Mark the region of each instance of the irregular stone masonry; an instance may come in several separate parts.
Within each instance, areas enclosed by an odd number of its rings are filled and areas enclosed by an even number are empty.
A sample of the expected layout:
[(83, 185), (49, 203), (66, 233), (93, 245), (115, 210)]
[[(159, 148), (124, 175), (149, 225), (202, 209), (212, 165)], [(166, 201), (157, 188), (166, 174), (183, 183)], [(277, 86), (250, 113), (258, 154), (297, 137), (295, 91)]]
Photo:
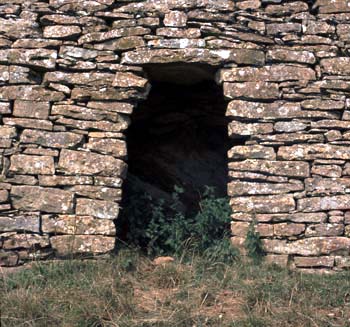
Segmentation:
[(140, 1), (88, 0), (83, 1), (61, 0), (0, 0), (0, 247), (0, 261), (2, 265), (15, 265), (29, 259), (74, 253), (102, 253), (113, 250), (115, 230), (113, 220), (118, 216), (122, 182), (126, 177), (127, 155), (124, 133), (130, 123), (129, 117), (138, 102), (147, 97), (150, 86), (143, 68), (149, 64), (208, 64), (217, 70), (217, 83), (221, 84), (228, 103), (229, 135), (232, 139), (243, 139), (245, 143), (229, 150), (229, 179), (228, 190), (232, 207), (232, 244), (242, 247), (250, 222), (255, 218), (269, 261), (308, 271), (328, 269), (341, 270), (350, 267), (350, 0), (289, 1), (277, 0), (151, 0)]

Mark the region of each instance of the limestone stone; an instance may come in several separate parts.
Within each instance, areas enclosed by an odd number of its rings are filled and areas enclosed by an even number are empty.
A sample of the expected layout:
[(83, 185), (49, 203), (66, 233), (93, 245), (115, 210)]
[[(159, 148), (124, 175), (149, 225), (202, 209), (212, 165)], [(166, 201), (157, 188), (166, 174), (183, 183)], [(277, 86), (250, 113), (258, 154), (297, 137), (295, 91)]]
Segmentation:
[(44, 248), (49, 246), (50, 244), (48, 236), (43, 236), (36, 234), (26, 234), (28, 233), (23, 234), (7, 233), (7, 235), (5, 234), (1, 234), (0, 238), (3, 238), (2, 245), (3, 249), (9, 250), (13, 249), (26, 248), (26, 249), (31, 248)]
[(49, 69), (54, 69), (55, 67), (57, 57), (57, 53), (55, 50), (43, 49), (6, 49), (4, 50), (0, 50), (0, 63), (11, 64), (16, 64), (38, 68), (42, 68), (43, 67)]
[(238, 64), (249, 64), (260, 65), (264, 64), (265, 59), (264, 58), (263, 52), (251, 49), (241, 49), (219, 50), (196, 49), (160, 50), (156, 49), (154, 50), (140, 50), (124, 53), (121, 62), (124, 64), (132, 64), (141, 65), (146, 64), (187, 62), (204, 63), (214, 65), (224, 62), (232, 61)]
[(44, 215), (42, 218), (42, 231), (45, 233), (55, 234), (82, 235), (102, 235), (111, 236), (115, 235), (115, 227), (113, 221), (107, 220), (103, 220), (89, 216), (63, 215)]
[(91, 88), (83, 87), (75, 87), (72, 91), (71, 98), (78, 101), (83, 100), (83, 101), (92, 100), (94, 101), (99, 100), (105, 101), (108, 100), (119, 100), (123, 101), (123, 100), (127, 101), (134, 100), (139, 99), (137, 100), (144, 99), (147, 95), (150, 89), (139, 91), (141, 90), (129, 89), (123, 89), (121, 88), (117, 89), (113, 87), (107, 87), (97, 88), (89, 87)]
[(89, 141), (86, 145), (86, 148), (103, 154), (109, 154), (114, 156), (118, 158), (126, 158), (127, 154), (127, 150), (125, 141), (116, 139), (102, 138), (95, 138), (91, 137), (90, 136)]
[(49, 131), (53, 129), (53, 125), (51, 121), (38, 119), (24, 118), (3, 118), (4, 125), (5, 124), (11, 126), (17, 126), (21, 128), (36, 129), (49, 130)]
[(321, 224), (311, 225), (307, 226), (305, 233), (306, 238), (307, 237), (318, 236), (340, 236), (344, 234), (344, 225), (342, 224), (333, 224), (330, 223), (326, 224)]
[(14, 173), (21, 174), (30, 174), (53, 175), (55, 172), (54, 161), (53, 157), (49, 156), (41, 156), (27, 155), (19, 154), (11, 156), (11, 164), (9, 170)]
[(250, 67), (240, 67), (234, 68), (227, 70), (220, 70), (220, 74), (218, 78), (220, 82), (244, 82), (248, 81), (250, 82), (255, 81), (278, 82), (294, 80), (315, 80), (316, 76), (314, 70), (300, 66), (294, 65), (290, 65), (283, 64), (279, 65), (264, 66), (260, 68)]
[(62, 176), (56, 175), (52, 176), (46, 175), (40, 175), (39, 178), (39, 182), (40, 186), (59, 186), (80, 185), (92, 185), (93, 183), (93, 178), (89, 176)]
[(258, 82), (229, 83), (225, 82), (223, 86), (225, 98), (232, 99), (243, 97), (246, 99), (254, 100), (256, 99), (267, 100), (271, 100), (278, 99), (280, 94), (279, 87), (277, 83), (263, 82), (258, 81)]
[(148, 80), (131, 73), (126, 73), (118, 72), (116, 74), (112, 85), (118, 87), (134, 87), (143, 88), (147, 86), (148, 82)]
[(304, 233), (305, 229), (305, 225), (304, 224), (296, 223), (280, 223), (278, 224), (274, 224), (273, 227), (274, 235), (278, 237), (285, 237), (296, 236), (301, 234)]
[(0, 267), (14, 267), (18, 265), (19, 263), (19, 255), (17, 252), (13, 251), (6, 251), (0, 250)]
[(122, 185), (123, 181), (121, 178), (115, 177), (109, 177), (95, 176), (94, 179), (94, 184), (96, 185), (113, 187), (120, 188)]
[(22, 214), (24, 215), (8, 216), (0, 216), (0, 231), (3, 232), (26, 232), (39, 233), (40, 231), (39, 226), (40, 228), (40, 218), (38, 214)]
[(128, 37), (123, 37), (116, 39), (109, 40), (102, 43), (94, 44), (94, 48), (98, 50), (108, 50), (121, 51), (130, 50), (138, 48), (141, 48), (145, 46), (145, 42), (143, 38), (138, 36), (126, 36)]
[(114, 122), (118, 122), (122, 116), (117, 113), (100, 109), (96, 109), (88, 108), (84, 106), (71, 105), (67, 105), (61, 104), (63, 105), (53, 105), (51, 113), (53, 115), (59, 115), (67, 117), (71, 117), (75, 119), (79, 119), (89, 121), (99, 121), (106, 120)]
[[(8, 19), (2, 18), (0, 18), (0, 30), (1, 34), (5, 33), (8, 37), (18, 39), (28, 37), (40, 37), (41, 35), (38, 24), (32, 20), (17, 18), (16, 19), (12, 18)], [(12, 27), (16, 26), (16, 28)]]
[(70, 15), (56, 14), (48, 14), (50, 15), (45, 15), (40, 18), (40, 22), (45, 25), (71, 25), (78, 24), (79, 22), (78, 18)]
[(300, 33), (302, 28), (301, 24), (297, 23), (290, 23), (284, 22), (286, 23), (275, 23), (267, 24), (266, 26), (266, 30), (268, 35), (276, 35), (290, 33)]
[(311, 99), (309, 100), (305, 100), (301, 102), (301, 104), (302, 108), (309, 109), (328, 110), (340, 110), (344, 109), (345, 105), (344, 101), (325, 99)]
[(54, 188), (45, 188), (37, 186), (13, 186), (10, 194), (12, 202), (13, 208), (26, 211), (39, 211), (51, 213), (67, 213), (72, 212), (73, 208), (73, 196), (71, 192)]
[(171, 27), (163, 27), (157, 29), (156, 34), (159, 36), (165, 36), (175, 38), (186, 38), (191, 39), (191, 38), (195, 39), (201, 37), (201, 33), (200, 29), (196, 28), (187, 28), (187, 29)]
[[(61, 117), (56, 121), (59, 125), (63, 125), (67, 127), (76, 129), (90, 131), (88, 130), (93, 130), (109, 132), (121, 132), (127, 129), (129, 125), (129, 121), (125, 121), (124, 119), (120, 122), (116, 122), (104, 120), (97, 121), (81, 120), (65, 118)], [(114, 114), (109, 117), (116, 117)], [(110, 120), (115, 120), (114, 118)]]
[(0, 102), (0, 114), (11, 114), (11, 110), (10, 103), (8, 102)]
[(319, 12), (322, 14), (340, 13), (345, 12), (350, 12), (349, 0), (334, 0), (330, 2), (326, 0), (319, 0), (315, 3), (315, 7), (318, 7)]
[(174, 27), (185, 27), (187, 22), (187, 14), (181, 11), (171, 11), (165, 15), (164, 20), (163, 22), (165, 26)]
[[(232, 222), (231, 225), (231, 231), (233, 236), (247, 237), (246, 236), (247, 234), (249, 229), (250, 223), (244, 222)], [(255, 226), (255, 231), (259, 233), (260, 237), (269, 237), (273, 236), (273, 225), (267, 224), (259, 224)]]
[(94, 175), (115, 176), (125, 178), (127, 166), (126, 163), (109, 155), (105, 155), (82, 151), (76, 151), (64, 149), (61, 152), (58, 165), (58, 168), (66, 174), (71, 175)]
[[(234, 100), (229, 103), (226, 115), (230, 117), (240, 118), (259, 119), (272, 119), (301, 118), (314, 118), (321, 117), (332, 116), (332, 113), (328, 112), (320, 111), (311, 111), (301, 110), (300, 104), (296, 103), (288, 102), (276, 101), (272, 103), (268, 103), (248, 101), (238, 100)], [(243, 87), (242, 89), (242, 95), (243, 93)], [(271, 92), (268, 89), (267, 92)]]
[(267, 56), (267, 60), (278, 62), (285, 62), (289, 63), (292, 62), (304, 64), (313, 64), (316, 62), (316, 58), (313, 52), (309, 51), (297, 50), (291, 50), (288, 48), (276, 48), (278, 49), (274, 49), (268, 50), (266, 56)]
[(0, 203), (3, 203), (8, 201), (8, 191), (6, 190), (0, 189)]
[(273, 124), (271, 123), (244, 123), (237, 121), (235, 121), (230, 123), (228, 127), (229, 135), (229, 136), (234, 138), (238, 136), (247, 136), (257, 134), (265, 134), (272, 133), (273, 129)]
[(304, 160), (325, 159), (341, 159), (350, 160), (350, 149), (349, 147), (330, 144), (297, 144), (299, 145), (285, 146), (280, 147), (277, 154), (277, 158), (284, 160)]
[(45, 74), (45, 82), (49, 82), (78, 85), (95, 86), (111, 85), (114, 79), (114, 75), (110, 73), (85, 72), (79, 73), (74, 73), (54, 72), (50, 72)]
[(329, 196), (319, 197), (305, 198), (298, 200), (298, 210), (306, 212), (310, 212), (324, 210), (350, 210), (350, 195), (339, 195), (337, 196)]
[(134, 106), (132, 104), (123, 102), (111, 101), (104, 101), (106, 102), (100, 101), (90, 101), (87, 103), (87, 107), (96, 109), (100, 109), (110, 111), (128, 114), (132, 114)]
[(4, 126), (0, 126), (0, 138), (4, 139), (2, 138), (8, 139), (13, 138), (17, 136), (17, 132), (15, 127), (3, 125)]
[(248, 159), (260, 159), (275, 160), (276, 158), (276, 154), (273, 148), (271, 147), (267, 147), (259, 145), (250, 145), (248, 146), (235, 146), (231, 149), (228, 152), (228, 158), (231, 159), (237, 159), (241, 160)]
[(65, 97), (63, 93), (49, 90), (37, 85), (33, 86), (25, 85), (18, 85), (14, 86), (6, 86), (0, 87), (0, 100), (17, 100), (38, 101), (62, 101)]
[(334, 165), (313, 165), (310, 173), (322, 176), (334, 178), (338, 178), (341, 177), (342, 173), (342, 169), (340, 166)]
[[(322, 223), (326, 222), (327, 218), (327, 214), (323, 212), (306, 213), (300, 212), (296, 212), (298, 213), (286, 214), (260, 214), (256, 215), (256, 220), (259, 222), (272, 222), (276, 223), (290, 221), (288, 222), (299, 223)], [(247, 217), (247, 219), (251, 219), (251, 217)]]
[(67, 256), (71, 254), (91, 254), (91, 253), (95, 254), (106, 253), (111, 251), (114, 249), (115, 237), (102, 236), (94, 235), (64, 235), (60, 236), (56, 236), (49, 238), (52, 246), (58, 256)]
[(129, 36), (135, 36), (148, 34), (150, 33), (150, 29), (142, 27), (128, 27), (130, 28), (125, 28), (115, 29), (105, 32), (95, 32), (86, 34), (80, 37), (78, 41), (78, 44), (83, 44), (95, 42), (100, 42), (112, 39)]
[(110, 201), (95, 200), (91, 199), (79, 198), (77, 200), (76, 214), (84, 216), (92, 216), (97, 218), (106, 219), (116, 219), (118, 216), (120, 207), (117, 203)]
[(308, 163), (301, 161), (276, 161), (252, 159), (248, 159), (240, 162), (230, 162), (228, 166), (229, 166), (229, 170), (248, 171), (259, 172), (268, 174), (272, 174), (281, 176), (298, 177), (309, 177), (309, 167)]
[(294, 257), (294, 262), (297, 268), (298, 267), (304, 267), (308, 268), (309, 267), (328, 267), (330, 268), (334, 266), (335, 261), (335, 257), (333, 256), (324, 256), (320, 257)]
[(88, 197), (88, 198), (105, 200), (112, 201), (121, 201), (121, 196), (122, 194), (121, 189), (115, 188), (110, 188), (105, 186), (81, 185), (76, 185), (66, 189), (71, 191), (80, 196)]
[(20, 139), (22, 143), (31, 143), (36, 144), (47, 147), (60, 148), (71, 148), (76, 146), (80, 144), (83, 140), (83, 136), (75, 133), (67, 132), (52, 132), (36, 130), (29, 129), (25, 129), (22, 133)]
[(342, 237), (312, 237), (308, 238), (299, 240), (288, 243), (283, 240), (269, 240), (267, 239), (263, 240), (263, 244), (266, 251), (269, 252), (279, 254), (291, 254), (305, 256), (317, 256), (335, 254), (340, 253), (344, 253), (348, 256), (350, 249), (350, 238)]
[(48, 102), (28, 101), (15, 100), (14, 105), (13, 116), (33, 118), (43, 119), (47, 119), (49, 115), (50, 105)]
[(350, 58), (348, 57), (339, 57), (335, 58), (331, 58), (323, 59), (321, 61), (321, 69), (323, 73), (329, 74), (344, 75), (348, 75), (350, 72)]
[(78, 26), (73, 25), (69, 26), (65, 25), (55, 25), (53, 26), (47, 26), (44, 28), (43, 35), (46, 39), (47, 38), (68, 39), (68, 40), (75, 39), (80, 35), (82, 31), (80, 27)]
[(237, 181), (233, 181), (228, 184), (228, 196), (251, 195), (260, 195), (260, 194), (264, 195), (290, 193), (292, 192), (303, 191), (304, 187), (302, 183), (269, 183), (253, 182)]
[(340, 257), (336, 256), (335, 259), (335, 263), (337, 267), (341, 269), (342, 268), (346, 268), (347, 270), (350, 266), (350, 258), (348, 257)]
[(266, 134), (261, 135), (257, 134), (252, 137), (253, 139), (258, 141), (260, 143), (265, 142), (269, 142), (270, 145), (286, 144), (303, 143), (316, 143), (324, 141), (324, 136), (323, 134), (319, 134), (303, 133), (298, 132), (296, 133), (283, 133), (271, 135), (264, 135)]
[(30, 38), (25, 38), (23, 39), (18, 39), (12, 44), (12, 48), (31, 48), (31, 47), (36, 49), (39, 48), (51, 48), (60, 46), (63, 42), (61, 40), (57, 40), (49, 39), (51, 40), (40, 38), (34, 38), (36, 39)]
[(239, 197), (231, 198), (230, 202), (233, 212), (243, 212), (266, 213), (289, 212), (295, 210), (295, 201), (292, 195), (271, 195), (269, 196), (259, 196)]

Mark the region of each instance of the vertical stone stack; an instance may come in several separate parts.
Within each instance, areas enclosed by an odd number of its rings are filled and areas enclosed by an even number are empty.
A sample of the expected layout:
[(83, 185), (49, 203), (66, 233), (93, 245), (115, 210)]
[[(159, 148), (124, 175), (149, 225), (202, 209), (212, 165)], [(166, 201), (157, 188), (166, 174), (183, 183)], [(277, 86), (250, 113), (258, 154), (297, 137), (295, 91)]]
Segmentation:
[(250, 221), (255, 219), (270, 259), (299, 268), (345, 269), (350, 267), (350, 149), (350, 79), (350, 4), (349, 0), (317, 0), (312, 7), (309, 1), (255, 0), (240, 1), (222, 0), (158, 0), (136, 1), (93, 0), (79, 1), (66, 0), (32, 1), (16, 0), (0, 1), (0, 241), (2, 264), (16, 264), (21, 260), (45, 257), (53, 253), (62, 256), (72, 253), (104, 253), (114, 248), (114, 221), (118, 216), (122, 182), (126, 175), (127, 155), (124, 133), (130, 123), (129, 116), (136, 104), (147, 96), (150, 87), (142, 68), (147, 65), (206, 64), (218, 69), (217, 82), (222, 84), (224, 95), (229, 101), (227, 115), (232, 121), (229, 126), (229, 137), (242, 143), (229, 151), (230, 182), (228, 188), (233, 210), (233, 244), (242, 245)]

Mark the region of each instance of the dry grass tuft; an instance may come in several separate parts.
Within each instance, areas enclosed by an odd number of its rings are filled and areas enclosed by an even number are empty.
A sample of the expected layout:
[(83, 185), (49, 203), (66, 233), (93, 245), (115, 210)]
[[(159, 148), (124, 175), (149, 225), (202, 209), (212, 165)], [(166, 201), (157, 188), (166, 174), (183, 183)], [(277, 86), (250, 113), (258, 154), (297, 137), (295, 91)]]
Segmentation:
[(266, 265), (257, 266), (240, 262), (230, 265), (219, 263), (214, 264), (197, 257), (190, 262), (177, 262), (156, 266), (148, 259), (132, 251), (122, 251), (115, 259), (82, 261), (76, 260), (63, 262), (33, 263), (29, 268), (9, 273), (2, 273), (1, 288), (1, 326), (33, 326), (129, 327), (198, 327), (211, 326), (220, 327), (249, 326), (254, 327), (269, 326), (325, 326), (343, 327), (350, 326), (350, 272), (327, 276), (305, 275)]

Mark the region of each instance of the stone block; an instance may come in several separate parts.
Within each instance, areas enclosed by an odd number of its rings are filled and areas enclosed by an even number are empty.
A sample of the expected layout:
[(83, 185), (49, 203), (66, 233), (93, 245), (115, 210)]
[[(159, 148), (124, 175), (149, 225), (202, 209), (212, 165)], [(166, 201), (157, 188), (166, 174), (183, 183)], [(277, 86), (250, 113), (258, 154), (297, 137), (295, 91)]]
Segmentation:
[(79, 198), (77, 200), (76, 213), (77, 215), (86, 216), (92, 216), (97, 218), (106, 219), (110, 219), (112, 220), (118, 217), (120, 207), (117, 203), (110, 201), (95, 200), (91, 199)]
[(0, 216), (0, 232), (26, 232), (39, 233), (40, 231), (39, 226), (40, 228), (40, 218), (39, 214), (32, 214), (28, 213), (30, 214), (17, 215), (13, 216), (8, 215), (6, 216)]
[(50, 106), (49, 102), (27, 101), (16, 100), (14, 104), (14, 106), (13, 115), (19, 117), (37, 118), (40, 119), (47, 119), (49, 115)]
[(58, 256), (68, 256), (74, 254), (100, 254), (109, 252), (113, 250), (115, 242), (115, 237), (102, 236), (94, 235), (64, 235), (60, 236), (56, 236), (49, 238), (52, 246)]
[(248, 159), (243, 161), (237, 162), (230, 162), (228, 166), (229, 170), (240, 171), (249, 171), (263, 173), (271, 175), (294, 177), (308, 177), (310, 173), (309, 172), (309, 165), (307, 162), (299, 161), (278, 161), (266, 160), (252, 159)]
[(30, 174), (37, 175), (35, 174), (46, 175), (53, 175), (55, 172), (54, 161), (53, 157), (49, 156), (44, 156), (24, 155), (20, 154), (18, 155), (13, 155), (11, 158), (11, 163), (9, 171), (18, 174)]
[(64, 215), (44, 215), (42, 218), (42, 231), (45, 233), (55, 234), (82, 235), (98, 235), (113, 236), (116, 232), (114, 223), (110, 220), (104, 220), (88, 216)]
[(165, 15), (164, 20), (163, 22), (165, 26), (172, 27), (185, 27), (187, 23), (187, 14), (181, 11), (171, 11)]
[(104, 186), (88, 185), (76, 185), (69, 188), (68, 189), (76, 194), (93, 199), (98, 199), (112, 201), (121, 201), (122, 194), (122, 190), (117, 188), (112, 188)]
[[(334, 119), (338, 119), (340, 117), (336, 114), (331, 112), (324, 111), (306, 110), (302, 110), (299, 103), (278, 101), (271, 103), (258, 102), (238, 100), (234, 100), (229, 103), (226, 115), (230, 117), (250, 119), (272, 119), (274, 120), (292, 118), (327, 118), (334, 117)], [(240, 92), (243, 92), (244, 86), (243, 84)], [(266, 92), (270, 92), (268, 89)]]
[(275, 65), (260, 67), (242, 67), (232, 68), (228, 70), (224, 69), (220, 70), (219, 81), (222, 82), (275, 82), (307, 80), (315, 80), (316, 78), (315, 72), (313, 69), (295, 65), (281, 64), (283, 65)]
[(67, 40), (73, 40), (80, 36), (80, 35), (82, 31), (80, 27), (72, 25), (73, 26), (65, 25), (56, 25), (52, 26), (48, 26), (44, 27), (43, 34), (44, 37), (49, 39), (52, 38)]
[(321, 257), (294, 257), (294, 260), (295, 266), (299, 268), (324, 267), (332, 268), (334, 265), (335, 261), (335, 257), (331, 256), (323, 256)]
[(344, 146), (329, 144), (299, 144), (297, 145), (287, 146), (283, 146), (279, 148), (278, 152), (277, 157), (284, 160), (304, 160), (327, 159), (339, 159), (350, 160), (350, 149), (348, 146)]
[(331, 196), (315, 197), (299, 199), (297, 205), (298, 210), (305, 212), (309, 212), (327, 210), (350, 210), (350, 195), (339, 195), (337, 196)]
[(231, 159), (237, 160), (252, 159), (262, 159), (273, 160), (276, 158), (276, 154), (273, 147), (269, 147), (258, 145), (250, 145), (248, 146), (235, 146), (231, 149), (228, 152), (228, 158)]
[(103, 155), (90, 152), (69, 150), (63, 149), (61, 153), (58, 165), (59, 169), (66, 174), (71, 175), (92, 175), (113, 176), (125, 178), (126, 174), (127, 166), (125, 162), (108, 155)]
[(117, 139), (97, 138), (90, 137), (89, 140), (90, 141), (86, 144), (86, 148), (103, 154), (109, 154), (114, 156), (118, 158), (126, 158), (127, 155), (127, 151), (126, 142), (122, 140)]
[(273, 226), (273, 230), (274, 236), (280, 237), (284, 238), (285, 237), (297, 236), (305, 232), (305, 224), (295, 223), (280, 223), (278, 224), (274, 224)]
[(12, 202), (13, 208), (26, 211), (40, 211), (50, 213), (68, 213), (72, 212), (73, 208), (73, 194), (67, 191), (55, 188), (45, 188), (37, 186), (13, 186), (10, 194)]
[(230, 202), (233, 212), (240, 212), (263, 213), (278, 213), (289, 212), (295, 210), (295, 201), (292, 195), (271, 195), (269, 196), (257, 196), (239, 197), (231, 198)]
[(74, 147), (80, 144), (83, 140), (83, 136), (79, 134), (70, 132), (51, 132), (36, 130), (25, 129), (22, 133), (20, 139), (21, 143), (27, 143), (36, 144), (41, 146), (57, 148), (69, 148)]
[(268, 195), (288, 193), (302, 191), (305, 189), (303, 183), (269, 183), (255, 182), (237, 181), (233, 181), (228, 184), (228, 196), (251, 195)]
[(242, 97), (246, 99), (253, 100), (275, 100), (279, 99), (280, 95), (279, 87), (277, 83), (266, 82), (262, 82), (258, 81), (259, 82), (251, 82), (231, 83), (225, 82), (223, 86), (224, 92), (225, 97), (229, 99), (241, 98)]
[(237, 138), (237, 137), (254, 135), (259, 134), (265, 134), (272, 133), (273, 131), (273, 124), (271, 123), (243, 123), (238, 121), (234, 121), (229, 124), (228, 128), (229, 136), (233, 138)]
[(36, 234), (18, 234), (9, 232), (11, 233), (6, 233), (0, 234), (0, 238), (2, 241), (2, 248), (6, 250), (21, 249), (19, 248), (31, 249), (44, 248), (49, 246), (50, 244), (48, 236), (43, 236)]
[(303, 256), (317, 256), (335, 254), (350, 255), (350, 238), (344, 237), (313, 237), (290, 242), (288, 244), (286, 240), (270, 240), (266, 239), (262, 240), (265, 250), (270, 253), (281, 254), (291, 254)]
[(335, 224), (327, 223), (325, 224), (319, 224), (311, 225), (307, 226), (305, 233), (306, 238), (307, 237), (320, 236), (340, 236), (344, 234), (344, 224)]

